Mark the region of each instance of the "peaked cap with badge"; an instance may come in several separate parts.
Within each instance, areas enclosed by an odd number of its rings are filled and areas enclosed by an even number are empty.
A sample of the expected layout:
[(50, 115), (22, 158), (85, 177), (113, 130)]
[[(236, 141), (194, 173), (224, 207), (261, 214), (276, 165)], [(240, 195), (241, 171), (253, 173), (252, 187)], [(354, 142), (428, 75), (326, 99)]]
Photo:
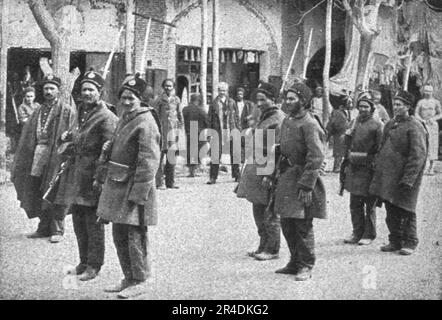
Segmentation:
[(100, 90), (102, 89), (105, 83), (105, 81), (103, 77), (92, 69), (91, 69), (87, 72), (86, 72), (82, 80), (81, 79), (81, 84), (86, 83), (90, 83), (94, 85)]
[(137, 73), (133, 76), (131, 76), (127, 78), (126, 79), (123, 83), (121, 88), (120, 89), (118, 96), (120, 98), (124, 90), (128, 90), (135, 94), (139, 99), (143, 99), (142, 98), (147, 86), (147, 82), (141, 78), (140, 77), (140, 73)]

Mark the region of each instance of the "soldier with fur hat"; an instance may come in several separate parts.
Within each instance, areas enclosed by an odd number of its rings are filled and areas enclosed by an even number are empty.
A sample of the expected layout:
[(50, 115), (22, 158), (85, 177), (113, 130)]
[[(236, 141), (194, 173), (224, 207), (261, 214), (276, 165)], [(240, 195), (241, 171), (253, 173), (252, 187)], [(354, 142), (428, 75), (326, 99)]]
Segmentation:
[(284, 119), (281, 127), (280, 144), (281, 155), (280, 164), (280, 176), (276, 186), (274, 210), (281, 218), (281, 227), (290, 251), (290, 261), (286, 266), (276, 271), (278, 273), (295, 275), (295, 280), (300, 281), (308, 280), (311, 276), (311, 271), (315, 263), (313, 223), (313, 218), (326, 218), (326, 195), (324, 185), (320, 176), (320, 171), (324, 158), (325, 131), (320, 122), (315, 119), (309, 111), (310, 105), (311, 91), (304, 83), (296, 83), (286, 92), (286, 104), (289, 117)]
[[(258, 233), (260, 239), (258, 248), (248, 253), (249, 256), (261, 261), (275, 259), (279, 257), (280, 242), (280, 223), (279, 216), (267, 208), (270, 200), (269, 193), (270, 186), (268, 177), (274, 169), (276, 156), (273, 145), (267, 146), (267, 137), (273, 130), (275, 137), (275, 142), (279, 140), (280, 128), (285, 115), (275, 104), (275, 98), (279, 91), (272, 85), (267, 83), (263, 83), (258, 87), (256, 96), (257, 106), (260, 110), (261, 115), (256, 126), (252, 132), (254, 144), (253, 149), (246, 146), (246, 162), (239, 182), (237, 194), (238, 198), (244, 198), (253, 204), (253, 214)], [(272, 170), (266, 175), (259, 172), (266, 170)], [(254, 156), (259, 156), (263, 159), (254, 158)], [(257, 139), (259, 133), (262, 139)]]
[(97, 213), (102, 220), (112, 222), (112, 230), (113, 238), (124, 279), (114, 287), (108, 288), (104, 291), (111, 292), (118, 292), (119, 298), (128, 298), (144, 293), (146, 289), (146, 281), (150, 275), (150, 264), (148, 242), (148, 226), (157, 224), (157, 201), (155, 177), (159, 165), (161, 136), (158, 122), (152, 112), (153, 108), (149, 107), (142, 103), (143, 96), (147, 83), (136, 74), (135, 77), (131, 77), (124, 82), (119, 92), (120, 105), (123, 110), (111, 144), (107, 148), (109, 155), (107, 165), (107, 173), (100, 196)]
[(50, 237), (52, 243), (63, 241), (64, 227), (64, 220), (66, 212), (66, 206), (55, 204), (50, 204), (42, 200), (43, 195), (48, 188), (51, 180), (60, 166), (61, 159), (57, 154), (57, 144), (63, 132), (69, 129), (76, 122), (76, 112), (74, 107), (61, 101), (60, 96), (61, 79), (51, 74), (43, 78), (43, 85), (44, 101), (29, 118), (24, 125), (22, 133), (15, 156), (11, 179), (16, 189), (17, 197), (29, 218), (39, 217), (40, 221), (36, 232), (27, 236), (31, 238), (37, 238)]
[(376, 117), (374, 117), (375, 106), (373, 101), (368, 96), (364, 96), (357, 101), (357, 106), (359, 113), (352, 127), (346, 134), (346, 150), (344, 158), (344, 162), (349, 164), (345, 168), (346, 172), (345, 176), (344, 187), (350, 194), (350, 210), (353, 229), (352, 235), (343, 242), (351, 244), (357, 243), (361, 245), (369, 245), (376, 237), (376, 198), (368, 194), (369, 188), (373, 175), (373, 164), (375, 156), (379, 149), (382, 139), (383, 123)]
[(99, 173), (101, 168), (99, 160), (103, 144), (112, 138), (118, 119), (101, 98), (102, 90), (105, 82), (100, 74), (90, 70), (84, 76), (81, 81), (81, 102), (78, 106), (78, 117), (76, 125), (62, 135), (61, 140), (66, 145), (71, 144), (73, 152), (71, 164), (65, 174), (61, 179), (55, 202), (70, 206), (69, 214), (71, 212), (74, 230), (77, 239), (80, 263), (69, 272), (72, 274), (79, 275), (79, 279), (83, 281), (91, 280), (97, 276), (104, 262), (105, 233), (103, 224), (97, 222), (97, 217), (96, 213), (101, 186), (98, 181), (94, 181)]
[(369, 192), (383, 201), (386, 208), (386, 221), (389, 232), (389, 244), (381, 247), (381, 251), (388, 252), (398, 251), (403, 255), (410, 255), (415, 251), (418, 241), (416, 226), (416, 209), (417, 201), (426, 161), (428, 148), (428, 133), (421, 122), (409, 114), (409, 109), (414, 105), (414, 96), (406, 91), (400, 91), (394, 96), (393, 101), (394, 118), (385, 125), (382, 144), (376, 158), (374, 175)]

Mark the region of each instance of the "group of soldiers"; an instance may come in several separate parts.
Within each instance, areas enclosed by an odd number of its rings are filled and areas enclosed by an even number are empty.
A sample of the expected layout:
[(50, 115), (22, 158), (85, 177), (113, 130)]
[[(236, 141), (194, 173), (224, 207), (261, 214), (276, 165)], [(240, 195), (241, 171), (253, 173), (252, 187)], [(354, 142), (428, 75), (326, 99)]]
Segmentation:
[[(175, 188), (175, 163), (169, 159), (170, 149), (176, 148), (178, 132), (183, 124), (189, 137), (189, 120), (198, 121), (198, 131), (209, 128), (219, 132), (222, 141), (224, 131), (247, 128), (251, 136), (264, 131), (263, 139), (255, 139), (255, 155), (263, 155), (265, 161), (246, 161), (242, 167), (232, 160), (232, 177), (239, 182), (236, 195), (253, 203), (253, 214), (260, 239), (259, 247), (247, 254), (260, 261), (278, 258), (281, 228), (290, 250), (290, 262), (276, 273), (293, 274), (298, 281), (310, 279), (315, 262), (313, 218), (326, 218), (326, 191), (320, 173), (325, 157), (326, 130), (321, 121), (311, 110), (312, 91), (304, 83), (295, 83), (284, 94), (285, 113), (276, 103), (279, 91), (273, 84), (262, 82), (256, 91), (256, 107), (244, 99), (244, 89), (238, 89), (236, 101), (228, 96), (228, 83), (220, 82), (219, 93), (210, 106), (207, 116), (201, 105), (201, 96), (192, 94), (189, 106), (180, 111), (180, 101), (174, 92), (174, 80), (166, 79), (162, 85), (164, 93), (151, 104), (146, 98), (147, 83), (138, 75), (127, 76), (118, 92), (119, 109), (118, 117), (100, 96), (105, 82), (100, 74), (91, 70), (81, 78), (81, 103), (75, 107), (63, 101), (60, 96), (61, 80), (54, 75), (48, 75), (43, 80), (44, 102), (36, 107), (25, 123), (15, 156), (12, 178), (21, 205), (29, 218), (39, 217), (38, 229), (28, 238), (50, 237), (52, 243), (63, 241), (65, 214), (71, 214), (79, 252), (79, 264), (69, 272), (83, 281), (94, 279), (99, 273), (104, 261), (105, 225), (111, 222), (113, 239), (124, 278), (121, 282), (104, 291), (117, 293), (120, 298), (133, 297), (146, 291), (146, 281), (150, 275), (148, 226), (157, 225), (157, 189), (163, 189), (164, 174), (167, 188)], [(416, 222), (416, 204), (427, 154), (427, 133), (423, 124), (407, 113), (414, 103), (412, 94), (400, 91), (394, 98), (394, 118), (384, 125), (375, 115), (375, 103), (370, 95), (363, 95), (357, 100), (358, 116), (346, 135), (346, 166), (345, 189), (351, 193), (350, 205), (353, 233), (345, 242), (367, 244), (376, 237), (375, 207), (385, 203), (390, 243), (381, 250), (412, 254), (417, 245)], [(216, 183), (220, 162), (211, 160), (209, 185)], [(266, 144), (270, 131), (276, 134), (274, 146)], [(272, 171), (262, 174), (260, 169), (271, 164)], [(195, 165), (189, 164), (190, 176), (194, 175)], [(164, 171), (161, 165), (166, 160)]]
[[(258, 174), (262, 162), (247, 163), (240, 180), (237, 196), (253, 203), (253, 213), (260, 240), (258, 248), (247, 254), (257, 260), (270, 260), (279, 258), (280, 228), (290, 249), (290, 260), (287, 265), (275, 272), (294, 275), (296, 281), (304, 281), (312, 277), (312, 269), (315, 263), (313, 219), (327, 217), (325, 188), (321, 176), (321, 169), (324, 159), (324, 146), (327, 134), (320, 119), (310, 111), (312, 92), (304, 83), (295, 83), (285, 93), (285, 114), (274, 105), (278, 90), (268, 83), (258, 87), (257, 104), (262, 114), (255, 129), (276, 131), (276, 144), (271, 150), (263, 144), (255, 147), (264, 149), (267, 154), (273, 151), (276, 160), (275, 171), (270, 175)], [(358, 113), (350, 127), (346, 128), (342, 164), (343, 186), (350, 194), (350, 210), (353, 229), (351, 236), (343, 241), (350, 244), (369, 245), (376, 237), (376, 207), (384, 204), (386, 209), (386, 223), (389, 230), (389, 243), (381, 247), (382, 252), (398, 252), (402, 255), (409, 255), (415, 252), (418, 242), (416, 227), (416, 204), (428, 154), (428, 132), (424, 123), (408, 113), (414, 105), (414, 96), (407, 91), (399, 91), (393, 98), (393, 118), (384, 125), (376, 108), (377, 98), (368, 93), (361, 93), (356, 102)]]

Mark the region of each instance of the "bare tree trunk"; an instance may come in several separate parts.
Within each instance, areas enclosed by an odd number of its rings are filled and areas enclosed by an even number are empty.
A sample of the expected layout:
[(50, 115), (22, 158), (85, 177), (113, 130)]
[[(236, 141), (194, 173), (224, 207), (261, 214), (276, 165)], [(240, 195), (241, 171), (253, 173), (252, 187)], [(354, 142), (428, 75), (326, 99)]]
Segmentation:
[(207, 103), (207, 53), (208, 49), (207, 32), (207, 11), (208, 7), (207, 0), (201, 0), (201, 59), (200, 82), (200, 94), (201, 92), (203, 106), (206, 107)]
[(133, 73), (134, 69), (133, 67), (134, 49), (134, 37), (135, 17), (133, 13), (135, 9), (135, 0), (126, 0), (126, 22), (125, 45), (125, 55), (126, 73)]
[(52, 58), (53, 63), (52, 68), (55, 76), (59, 77), (62, 80), (61, 95), (61, 100), (69, 104), (73, 83), (76, 79), (69, 73), (70, 59), (70, 42), (66, 31), (58, 29), (56, 25), (61, 25), (61, 21), (56, 22), (51, 14), (47, 9), (44, 0), (27, 0), (32, 13), (45, 38), (50, 42)]
[(219, 48), (218, 44), (219, 32), (218, 6), (219, 5), (218, 0), (212, 0), (213, 4), (213, 19), (212, 42), (212, 55), (213, 59), (212, 66), (212, 101), (216, 97), (217, 93), (217, 89), (219, 80)]
[(368, 33), (363, 33), (365, 34), (361, 34), (361, 38), (359, 50), (359, 56), (357, 73), (356, 78), (356, 91), (360, 90), (364, 90), (367, 88), (363, 88), (364, 82), (367, 72), (370, 54), (372, 49), (373, 41), (376, 35)]
[(331, 61), (331, 36), (332, 18), (332, 14), (333, 0), (327, 0), (326, 14), (325, 29), (325, 56), (323, 74), (323, 124), (326, 125), (328, 121), (329, 117), (330, 103), (329, 99), (330, 91), (330, 78), (329, 73)]

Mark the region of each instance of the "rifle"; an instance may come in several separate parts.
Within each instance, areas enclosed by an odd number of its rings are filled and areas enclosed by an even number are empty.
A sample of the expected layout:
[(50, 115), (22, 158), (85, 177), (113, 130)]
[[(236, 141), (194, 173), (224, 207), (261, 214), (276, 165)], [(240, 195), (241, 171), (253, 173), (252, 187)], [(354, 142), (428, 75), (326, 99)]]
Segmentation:
[(72, 158), (68, 158), (66, 161), (62, 162), (58, 171), (54, 177), (51, 180), (49, 184), (49, 188), (48, 189), (43, 196), (43, 199), (51, 203), (53, 203), (55, 200), (56, 195), (58, 190), (60, 179), (60, 178), (66, 170), (70, 164)]
[(275, 165), (275, 169), (271, 176), (272, 185), (268, 192), (269, 196), (269, 200), (267, 205), (265, 211), (271, 214), (267, 215), (269, 219), (275, 216), (274, 206), (275, 202), (276, 190), (278, 180), (282, 172), (281, 171), (281, 165), (283, 157), (280, 150), (280, 145), (276, 145), (275, 150), (275, 157), (277, 160)]
[(7, 85), (9, 93), (11, 97), (12, 104), (15, 117), (17, 125), (18, 124), (20, 123), (19, 118), (17, 107), (15, 99), (15, 95), (12, 90), (12, 86), (10, 82), (8, 82)]
[(344, 186), (345, 182), (346, 174), (345, 170), (349, 164), (349, 162), (348, 158), (345, 158), (342, 163), (340, 169), (339, 175), (340, 187), (338, 195), (343, 196), (344, 190)]

